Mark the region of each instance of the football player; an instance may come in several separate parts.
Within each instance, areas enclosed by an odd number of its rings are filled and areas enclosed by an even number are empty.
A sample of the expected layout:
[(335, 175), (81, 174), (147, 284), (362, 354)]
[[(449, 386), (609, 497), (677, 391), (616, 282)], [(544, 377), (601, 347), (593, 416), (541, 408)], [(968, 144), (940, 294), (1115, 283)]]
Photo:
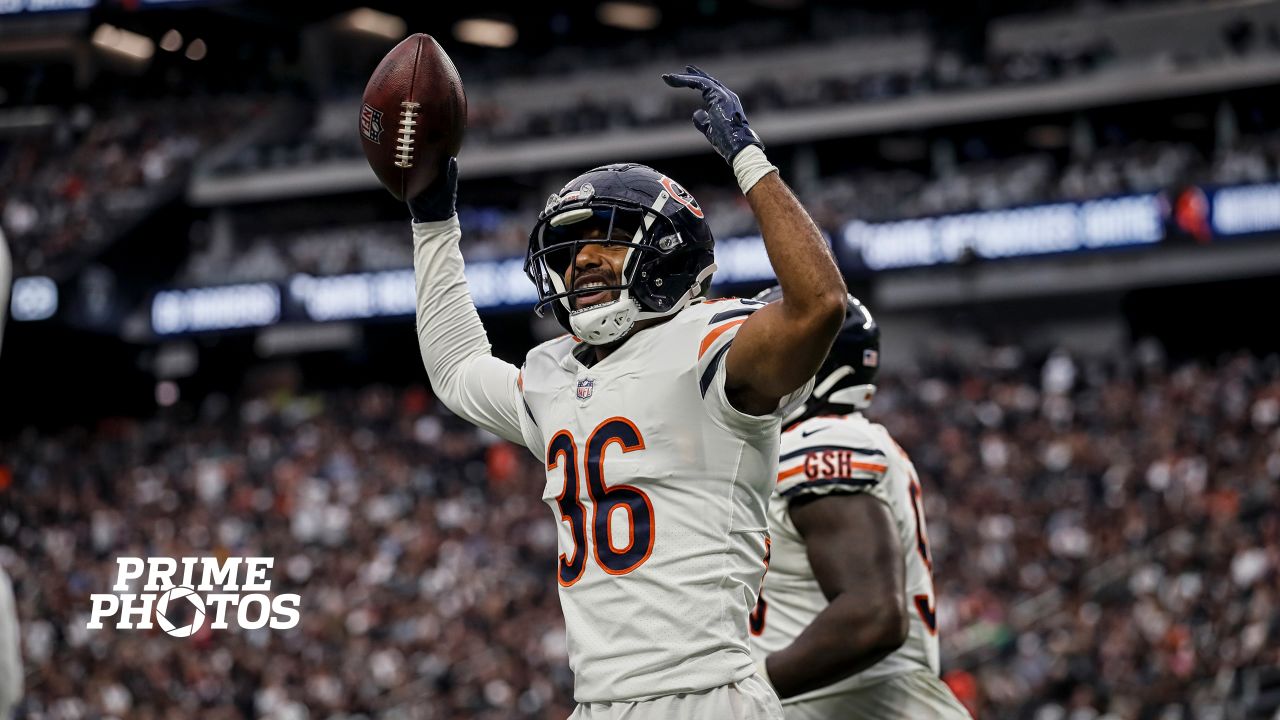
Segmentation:
[[(879, 357), (879, 329), (866, 307), (849, 295), (845, 323), (820, 371), (811, 398), (788, 417), (781, 442), (779, 472), (770, 504), (771, 562), (751, 623), (754, 653), (763, 672), (783, 699), (786, 720), (857, 718), (872, 720), (966, 719), (970, 717), (939, 677), (939, 654), (931, 562), (919, 479), (909, 458), (883, 427), (868, 420), (862, 413), (874, 396)], [(780, 287), (756, 297), (771, 303), (784, 297)]]
[(767, 159), (735, 93), (693, 66), (663, 78), (668, 85), (700, 90), (704, 103), (692, 120), (733, 172), (760, 225), (766, 249), (788, 298), (775, 304), (736, 300), (704, 301), (713, 270), (713, 239), (698, 201), (673, 179), (641, 164), (613, 164), (587, 171), (550, 197), (531, 232), (525, 270), (539, 291), (538, 312), (550, 311), (568, 333), (532, 349), (520, 368), (494, 358), (465, 283), (455, 207), (457, 162), (450, 158), (435, 186), (412, 201), (419, 345), (434, 390), (447, 407), (474, 424), (529, 449), (546, 467), (545, 499), (557, 521), (559, 554), (554, 573), (566, 622), (577, 705), (573, 718), (701, 719), (781, 718), (779, 699), (754, 669), (747, 623), (765, 567), (768, 498), (775, 480), (780, 420), (802, 402), (844, 318), (845, 286), (822, 234)]

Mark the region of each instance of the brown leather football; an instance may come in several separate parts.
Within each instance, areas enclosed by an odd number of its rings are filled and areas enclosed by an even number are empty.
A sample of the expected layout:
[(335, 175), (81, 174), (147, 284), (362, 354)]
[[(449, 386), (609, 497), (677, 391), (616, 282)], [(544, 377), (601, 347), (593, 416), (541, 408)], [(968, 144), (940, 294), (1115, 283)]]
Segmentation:
[(434, 181), (445, 157), (456, 156), (461, 146), (466, 121), (467, 107), (463, 84), (453, 63), (437, 42), (429, 35), (418, 33), (406, 38), (388, 53), (374, 71), (364, 91), (359, 123), (362, 146), (369, 163), (382, 184), (399, 200), (415, 197)]

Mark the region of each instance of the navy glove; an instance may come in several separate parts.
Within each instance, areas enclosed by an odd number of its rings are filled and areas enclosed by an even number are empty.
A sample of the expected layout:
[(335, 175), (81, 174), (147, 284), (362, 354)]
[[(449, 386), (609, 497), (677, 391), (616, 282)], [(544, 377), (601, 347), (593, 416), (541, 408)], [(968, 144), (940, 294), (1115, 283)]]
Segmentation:
[(407, 201), (413, 219), (417, 222), (433, 222), (446, 220), (456, 213), (456, 204), (458, 173), (458, 160), (452, 156), (442, 159), (442, 166), (435, 181), (424, 191)]
[(694, 124), (707, 138), (719, 155), (732, 165), (734, 157), (748, 146), (755, 145), (763, 149), (763, 142), (749, 126), (740, 100), (737, 95), (720, 82), (693, 65), (687, 65), (685, 74), (663, 74), (662, 78), (666, 84), (672, 87), (685, 87), (701, 90), (705, 104), (705, 109), (698, 109), (693, 115)]

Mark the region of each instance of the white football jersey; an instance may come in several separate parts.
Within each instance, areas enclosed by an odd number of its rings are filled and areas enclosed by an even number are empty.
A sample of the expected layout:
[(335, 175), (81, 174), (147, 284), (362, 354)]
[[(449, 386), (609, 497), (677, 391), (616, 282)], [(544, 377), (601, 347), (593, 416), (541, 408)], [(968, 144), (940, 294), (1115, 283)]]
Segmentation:
[(888, 505), (894, 519), (905, 568), (906, 593), (909, 606), (909, 633), (904, 645), (878, 663), (851, 677), (806, 694), (784, 699), (784, 705), (812, 700), (854, 690), (891, 675), (925, 670), (936, 676), (939, 671), (939, 653), (931, 563), (919, 480), (910, 459), (885, 429), (856, 412), (848, 415), (815, 417), (788, 429), (782, 436), (778, 479), (769, 506), (771, 541), (770, 562), (760, 601), (752, 615), (753, 652), (760, 659), (791, 644), (828, 604), (809, 563), (805, 543), (791, 519), (787, 505), (793, 498), (834, 493), (867, 493)]
[(812, 385), (797, 390), (772, 414), (753, 418), (731, 407), (724, 392), (725, 357), (740, 325), (763, 304), (734, 299), (694, 303), (664, 323), (637, 332), (605, 359), (587, 368), (573, 351), (591, 351), (567, 335), (530, 350), (520, 378), (524, 407), (521, 429), (526, 444), (545, 464), (547, 480), (543, 496), (557, 518), (559, 557), (556, 570), (578, 702), (637, 700), (702, 690), (744, 680), (754, 672), (747, 624), (765, 568), (768, 502), (777, 472), (780, 419), (808, 394)]

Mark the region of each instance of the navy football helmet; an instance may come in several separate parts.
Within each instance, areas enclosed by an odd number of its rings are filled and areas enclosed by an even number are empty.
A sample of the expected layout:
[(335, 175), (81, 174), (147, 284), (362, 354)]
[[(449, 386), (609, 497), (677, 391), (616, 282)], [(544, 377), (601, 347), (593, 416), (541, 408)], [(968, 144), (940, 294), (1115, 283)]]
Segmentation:
[[(847, 295), (846, 318), (823, 364), (815, 375), (816, 383), (811, 397), (786, 419), (788, 424), (827, 412), (847, 412), (868, 407), (877, 389), (874, 383), (879, 367), (880, 330), (868, 309), (855, 297)], [(775, 286), (758, 294), (755, 299), (764, 302), (773, 302), (783, 297), (781, 287)]]
[[(541, 317), (549, 306), (563, 328), (592, 346), (606, 344), (625, 336), (638, 320), (670, 316), (707, 291), (714, 268), (713, 255), (714, 240), (698, 202), (680, 184), (647, 166), (636, 164), (615, 164), (595, 168), (568, 182), (559, 193), (551, 195), (530, 235), (524, 271), (538, 288), (539, 298), (535, 311)], [(575, 262), (580, 248), (591, 243), (627, 247), (621, 276), (615, 285), (574, 289), (573, 273), (565, 281), (566, 272), (576, 272)], [(574, 308), (574, 298), (604, 291), (618, 291), (618, 298), (582, 309)], [(599, 239), (585, 239), (586, 229), (602, 231)]]

